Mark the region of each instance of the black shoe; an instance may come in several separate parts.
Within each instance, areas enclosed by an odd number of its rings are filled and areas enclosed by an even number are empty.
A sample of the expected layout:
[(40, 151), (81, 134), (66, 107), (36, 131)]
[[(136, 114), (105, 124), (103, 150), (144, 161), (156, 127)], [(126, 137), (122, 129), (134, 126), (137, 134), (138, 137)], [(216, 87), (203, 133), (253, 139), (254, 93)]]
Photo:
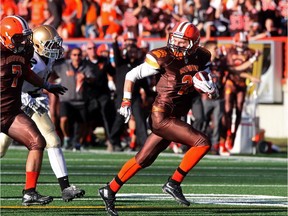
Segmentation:
[(71, 187), (65, 188), (62, 192), (62, 199), (66, 202), (72, 201), (75, 198), (80, 198), (84, 196), (85, 195), (85, 191), (73, 185), (69, 186)]
[(26, 192), (24, 189), (22, 193), (23, 194), (22, 203), (22, 205), (26, 206), (35, 205), (45, 205), (53, 201), (53, 197), (49, 196), (44, 196), (40, 195), (37, 191), (30, 191)]
[(110, 216), (118, 216), (118, 214), (115, 208), (115, 203), (116, 199), (115, 197), (115, 193), (113, 193), (109, 187), (108, 183), (105, 187), (99, 189), (99, 194), (103, 200), (105, 205), (105, 208), (107, 212)]
[(167, 183), (163, 185), (162, 190), (163, 192), (171, 195), (178, 203), (183, 205), (188, 206), (191, 204), (189, 203), (191, 202), (187, 201), (182, 192), (182, 190), (181, 186), (174, 183), (169, 179)]

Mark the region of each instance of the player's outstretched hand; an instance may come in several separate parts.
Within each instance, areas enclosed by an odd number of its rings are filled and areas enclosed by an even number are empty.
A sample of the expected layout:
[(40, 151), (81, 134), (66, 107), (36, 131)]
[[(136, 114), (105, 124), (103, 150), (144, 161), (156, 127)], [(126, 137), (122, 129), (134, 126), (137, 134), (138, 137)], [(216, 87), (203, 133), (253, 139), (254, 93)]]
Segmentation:
[(52, 93), (57, 96), (57, 95), (61, 94), (59, 95), (63, 95), (68, 89), (65, 87), (59, 84), (53, 84), (46, 82), (45, 83), (43, 88), (47, 90), (48, 92)]
[(125, 121), (125, 123), (129, 123), (128, 122), (130, 118), (132, 113), (131, 112), (131, 101), (128, 99), (123, 99), (122, 102), (119, 112), (123, 117), (124, 115)]

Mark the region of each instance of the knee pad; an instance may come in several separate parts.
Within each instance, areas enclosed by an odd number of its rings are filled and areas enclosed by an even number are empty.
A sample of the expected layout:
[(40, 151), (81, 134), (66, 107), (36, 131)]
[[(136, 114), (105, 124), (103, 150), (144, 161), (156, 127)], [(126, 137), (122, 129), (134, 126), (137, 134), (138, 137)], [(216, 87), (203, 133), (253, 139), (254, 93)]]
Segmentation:
[(51, 132), (44, 135), (44, 137), (46, 141), (46, 148), (60, 148), (61, 146), (61, 141), (58, 135), (55, 130), (53, 131), (51, 131)]
[(36, 124), (41, 133), (44, 137), (46, 142), (46, 148), (60, 148), (61, 146), (61, 141), (56, 131), (55, 126), (47, 113), (44, 114), (40, 116), (36, 114), (35, 113), (32, 117), (33, 120)]

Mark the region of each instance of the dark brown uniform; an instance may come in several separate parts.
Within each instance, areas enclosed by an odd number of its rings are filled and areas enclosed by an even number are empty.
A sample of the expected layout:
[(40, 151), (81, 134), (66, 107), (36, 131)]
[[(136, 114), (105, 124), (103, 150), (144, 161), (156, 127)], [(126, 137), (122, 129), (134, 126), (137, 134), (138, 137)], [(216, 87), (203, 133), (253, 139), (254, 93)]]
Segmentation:
[(233, 46), (227, 50), (227, 57), (226, 57), (228, 69), (228, 75), (224, 90), (225, 96), (225, 122), (226, 130), (231, 131), (232, 119), (232, 113), (234, 104), (236, 108), (236, 112), (235, 133), (241, 120), (241, 114), (245, 98), (247, 86), (246, 83), (246, 78), (240, 77), (241, 73), (246, 72), (248, 73), (252, 71), (252, 66), (244, 71), (236, 72), (229, 70), (229, 66), (238, 66), (249, 60), (255, 53), (255, 51), (249, 48), (246, 49), (241, 52), (237, 51), (235, 46)]
[(153, 50), (148, 53), (155, 58), (160, 67), (160, 72), (158, 75), (158, 81), (156, 86), (157, 94), (155, 101), (153, 104), (152, 113), (150, 119), (150, 125), (152, 132), (149, 136), (143, 148), (136, 156), (137, 162), (143, 167), (149, 166), (157, 158), (158, 154), (167, 148), (171, 141), (192, 147), (210, 145), (208, 138), (202, 133), (193, 128), (192, 126), (180, 119), (180, 117), (185, 116), (191, 107), (191, 98), (193, 95), (194, 88), (192, 79), (196, 72), (206, 69), (209, 65), (211, 55), (210, 52), (203, 48), (198, 48), (195, 54), (186, 57), (187, 60), (183, 59), (177, 59), (172, 55), (167, 47), (163, 47), (158, 49)]
[(30, 60), (33, 55), (33, 51), (23, 54), (15, 54), (7, 49), (1, 44), (1, 103), (1, 131), (8, 135), (13, 139), (21, 143), (26, 145), (29, 150), (43, 150), (46, 144), (44, 139), (33, 121), (28, 117), (24, 113), (21, 109), (21, 92), (24, 79), (25, 80), (33, 80), (33, 73), (30, 68)]

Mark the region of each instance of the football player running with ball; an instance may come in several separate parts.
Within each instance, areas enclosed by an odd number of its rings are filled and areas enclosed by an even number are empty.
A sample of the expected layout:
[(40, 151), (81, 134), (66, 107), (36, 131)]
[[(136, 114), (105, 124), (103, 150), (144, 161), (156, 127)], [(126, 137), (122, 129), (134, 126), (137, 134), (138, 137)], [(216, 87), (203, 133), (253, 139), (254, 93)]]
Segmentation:
[[(65, 159), (61, 147), (61, 141), (55, 129), (55, 127), (48, 114), (49, 108), (48, 95), (43, 93), (43, 89), (35, 86), (25, 81), (22, 88), (22, 109), (36, 124), (41, 133), (44, 137), (46, 141), (46, 147), (51, 167), (58, 180), (62, 193), (62, 199), (65, 201), (70, 201), (77, 197), (84, 197), (85, 191), (69, 184), (68, 174)], [(62, 39), (58, 34), (55, 28), (49, 25), (41, 25), (33, 29), (34, 55), (30, 62), (32, 66), (31, 69), (44, 80), (47, 80), (54, 64), (55, 60), (61, 58), (63, 54)], [(3, 157), (12, 141), (10, 137), (1, 134), (0, 143), (1, 157)]]
[(193, 95), (198, 94), (194, 89), (194, 85), (205, 93), (211, 98), (217, 97), (218, 92), (210, 76), (208, 81), (193, 78), (198, 71), (202, 71), (209, 70), (210, 59), (211, 55), (209, 51), (199, 46), (200, 38), (199, 30), (192, 24), (188, 22), (181, 22), (174, 27), (169, 35), (167, 46), (155, 49), (148, 52), (144, 63), (134, 68), (128, 72), (125, 79), (123, 100), (120, 110), (120, 114), (124, 116), (126, 124), (131, 116), (131, 104), (132, 92), (135, 81), (148, 76), (156, 75), (159, 78), (156, 86), (157, 91), (157, 95), (154, 101), (151, 114), (149, 118), (149, 122), (152, 132), (148, 137), (142, 149), (132, 158), (125, 163), (119, 172), (111, 182), (102, 188), (99, 189), (99, 193), (104, 202), (107, 212), (111, 215), (118, 215), (115, 205), (115, 196), (122, 186), (140, 170), (151, 165), (160, 153), (166, 149), (172, 141), (189, 146), (190, 148), (185, 154), (181, 162), (173, 174), (162, 187), (163, 192), (169, 194), (179, 203), (186, 206), (191, 204), (184, 196), (180, 185), (189, 171), (194, 167), (209, 150), (211, 145), (208, 137), (185, 122), (181, 120), (181, 117), (186, 115), (190, 108)]

